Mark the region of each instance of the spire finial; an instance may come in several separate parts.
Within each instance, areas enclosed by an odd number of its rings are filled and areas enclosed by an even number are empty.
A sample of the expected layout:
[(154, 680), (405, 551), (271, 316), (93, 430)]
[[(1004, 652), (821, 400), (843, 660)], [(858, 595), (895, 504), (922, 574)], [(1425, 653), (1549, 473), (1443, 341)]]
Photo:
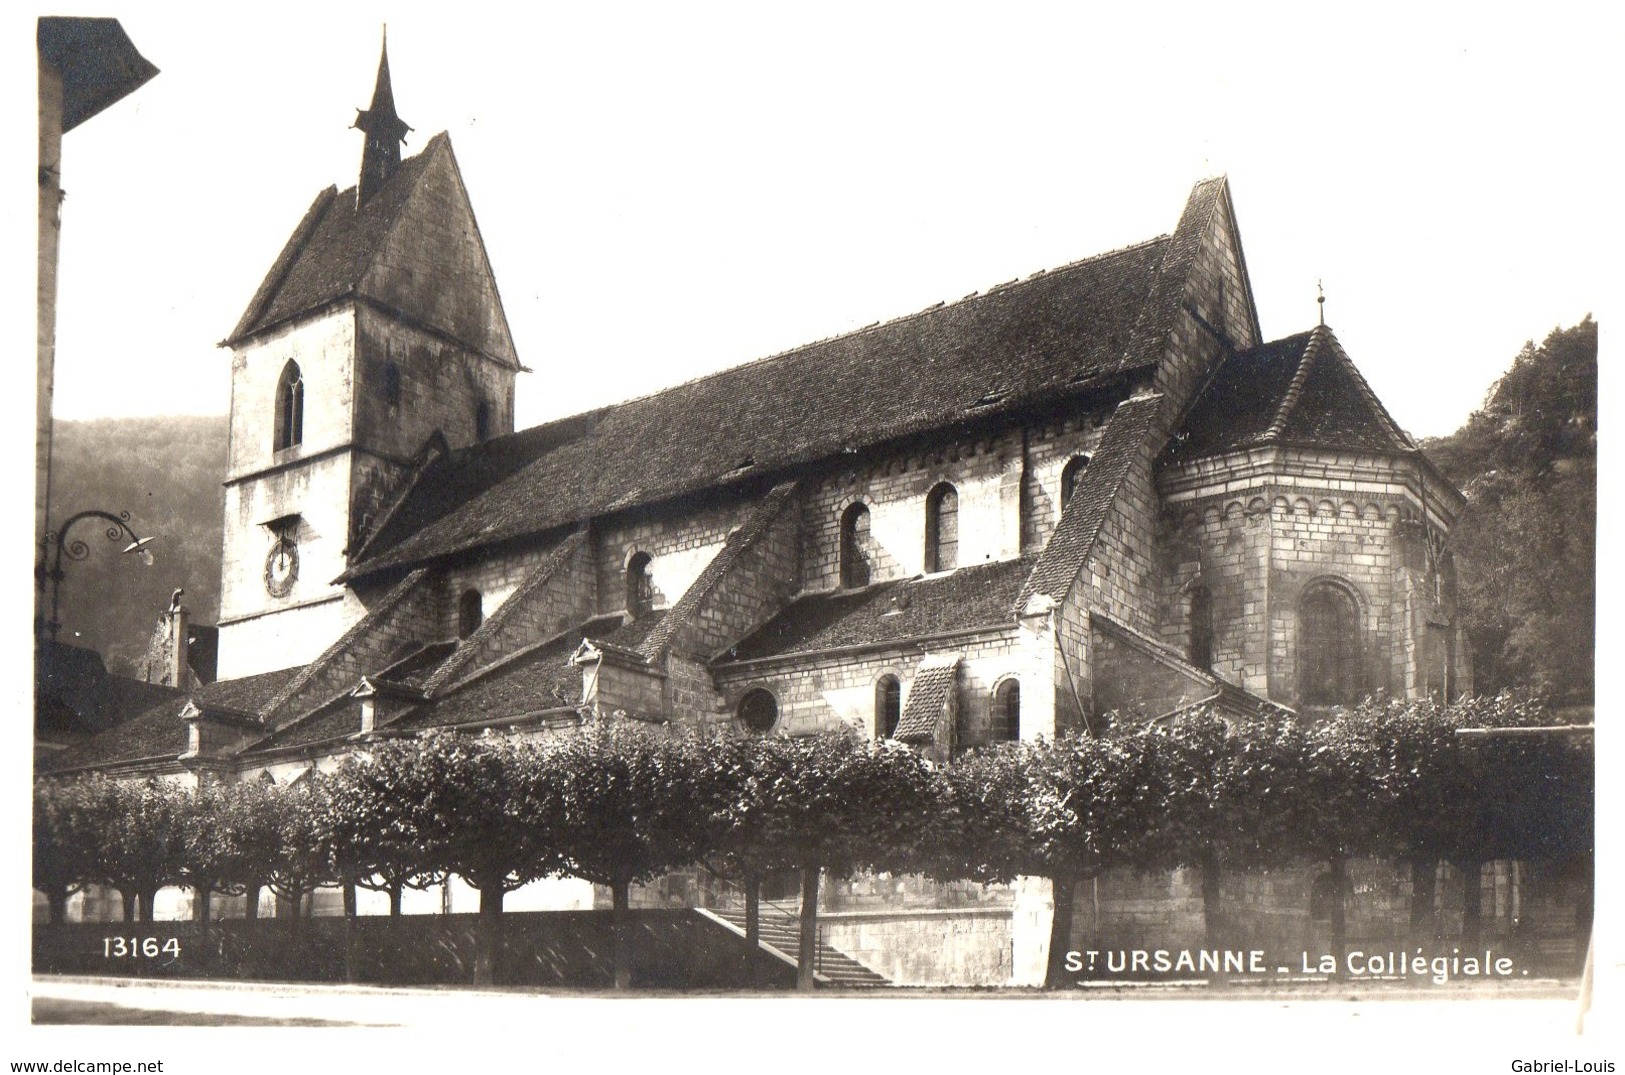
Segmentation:
[(357, 192), (357, 209), (385, 184), (400, 164), (400, 146), (411, 127), (402, 121), (396, 113), (387, 54), (387, 23), (383, 29), (380, 59), (371, 105), (367, 110), (358, 109), (353, 126), (365, 132), (366, 137)]
[(1319, 307), (1319, 324), (1323, 327), (1325, 324), (1325, 303), (1326, 301), (1322, 281), (1317, 279), (1317, 303)]

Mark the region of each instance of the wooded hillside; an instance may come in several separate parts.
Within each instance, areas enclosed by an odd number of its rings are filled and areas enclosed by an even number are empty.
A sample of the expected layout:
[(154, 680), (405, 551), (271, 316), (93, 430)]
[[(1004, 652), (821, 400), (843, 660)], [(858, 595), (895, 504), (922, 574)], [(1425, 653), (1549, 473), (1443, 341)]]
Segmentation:
[(108, 541), (93, 519), (77, 523), (69, 537), (89, 544), (90, 558), (80, 563), (64, 561), (67, 576), (60, 589), (60, 640), (100, 650), (110, 670), (137, 675), (135, 665), (174, 589), (183, 586), (195, 622), (213, 624), (218, 616), (224, 480), (227, 455), (227, 419), (223, 416), (58, 421), (55, 428), (50, 527), (57, 527), (77, 512), (88, 509), (130, 513), (129, 526), (142, 537), (151, 537), (152, 567), (119, 553), (125, 543)]
[(1475, 689), (1482, 694), (1521, 684), (1539, 688), (1566, 702), (1590, 703), (1594, 681), (1597, 486), (1598, 340), (1596, 323), (1589, 316), (1573, 328), (1555, 329), (1541, 344), (1527, 343), (1508, 371), (1487, 393), (1484, 405), (1454, 434), (1422, 443), (1431, 458), (1466, 492), (1470, 501), (1451, 538), (1460, 577), (1460, 598), (1475, 653)]

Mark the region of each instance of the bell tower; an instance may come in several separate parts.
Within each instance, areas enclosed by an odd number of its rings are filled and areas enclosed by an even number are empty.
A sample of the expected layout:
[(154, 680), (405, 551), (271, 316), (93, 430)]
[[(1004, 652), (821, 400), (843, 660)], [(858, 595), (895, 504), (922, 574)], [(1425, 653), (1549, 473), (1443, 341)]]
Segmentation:
[(357, 109), (353, 125), (364, 137), (358, 182), (343, 193), (331, 186), (316, 196), (223, 345), (232, 353), (232, 397), (222, 565), (219, 675), (229, 678), (306, 663), (364, 614), (370, 596), (337, 581), (412, 473), (417, 451), (437, 432), (453, 450), (512, 431), (514, 382), (520, 366), (464, 182), (447, 135), (438, 133), (415, 156), (402, 158), (401, 146), (411, 128), (397, 114), (385, 41), (368, 109)]

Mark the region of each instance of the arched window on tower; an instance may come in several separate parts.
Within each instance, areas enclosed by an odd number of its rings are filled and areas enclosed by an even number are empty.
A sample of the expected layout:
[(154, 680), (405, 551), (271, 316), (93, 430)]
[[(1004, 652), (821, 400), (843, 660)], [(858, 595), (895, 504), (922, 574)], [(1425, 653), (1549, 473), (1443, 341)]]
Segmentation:
[(1014, 742), (1020, 740), (1020, 685), (1018, 679), (1010, 678), (1002, 681), (996, 686), (991, 699), (989, 741), (994, 743), (1001, 742)]
[(635, 618), (645, 615), (653, 610), (654, 598), (654, 586), (652, 574), (652, 556), (646, 552), (638, 552), (628, 560), (626, 571), (626, 608), (628, 613)]
[(458, 639), (465, 639), (472, 635), (483, 622), (483, 595), (476, 589), (469, 589), (461, 595), (458, 605)]
[(870, 582), (870, 568), (867, 551), (870, 521), (867, 507), (862, 502), (854, 502), (842, 514), (840, 528), (839, 557), (840, 582), (843, 587), (851, 588), (865, 586)]
[(484, 442), (492, 437), (492, 420), (490, 404), (482, 398), (477, 404), (475, 411), (475, 438), (477, 442)]
[(957, 566), (958, 524), (957, 492), (952, 484), (942, 483), (932, 489), (926, 499), (925, 554), (925, 570), (929, 573), (952, 570)]
[(276, 392), (274, 424), (274, 449), (278, 451), (300, 444), (302, 440), (304, 389), (301, 371), (297, 363), (291, 360), (286, 363), (280, 376)]
[(1082, 454), (1071, 458), (1063, 469), (1061, 477), (1061, 508), (1063, 512), (1076, 490), (1077, 484), (1088, 465), (1090, 458), (1088, 454)]
[(1204, 669), (1211, 668), (1213, 657), (1213, 619), (1211, 594), (1205, 586), (1197, 586), (1190, 593), (1189, 643), (1188, 658), (1193, 665)]
[(875, 693), (875, 734), (877, 738), (894, 738), (900, 719), (901, 712), (900, 697), (900, 682), (897, 676), (888, 674), (883, 676), (876, 682)]
[(1300, 600), (1298, 615), (1298, 670), (1300, 702), (1305, 705), (1351, 705), (1358, 702), (1361, 689), (1359, 678), (1360, 656), (1359, 610), (1351, 594), (1341, 586), (1326, 581), (1309, 587)]

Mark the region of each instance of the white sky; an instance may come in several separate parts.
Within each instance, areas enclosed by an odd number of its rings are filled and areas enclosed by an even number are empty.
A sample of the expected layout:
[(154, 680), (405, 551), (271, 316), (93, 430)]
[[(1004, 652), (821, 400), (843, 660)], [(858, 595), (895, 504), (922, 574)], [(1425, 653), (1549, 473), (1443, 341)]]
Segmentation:
[(1298, 6), (1241, 15), (1218, 3), (1105, 12), (1080, 5), (544, 5), (255, 5), (244, 12), (109, 2), (92, 13), (116, 16), (161, 75), (66, 138), (56, 413), (61, 417), (224, 412), (229, 402), (228, 355), (217, 349), (317, 190), (355, 182), (362, 136), (347, 127), (371, 95), (381, 22), (388, 21), (395, 95), (414, 153), (438, 130), (450, 130), (524, 363), (517, 404), (520, 427), (696, 376), (1172, 230), (1194, 181), (1228, 173), (1265, 334), (1274, 339), (1314, 324), (1316, 279), (1325, 280), (1328, 321), (1401, 424), (1419, 436), (1454, 430), (1525, 341), (1599, 310), (1606, 245), (1596, 242), (1619, 99), (1609, 71), (1620, 55), (1618, 26), (1547, 8), (1536, 18), (1457, 7)]

